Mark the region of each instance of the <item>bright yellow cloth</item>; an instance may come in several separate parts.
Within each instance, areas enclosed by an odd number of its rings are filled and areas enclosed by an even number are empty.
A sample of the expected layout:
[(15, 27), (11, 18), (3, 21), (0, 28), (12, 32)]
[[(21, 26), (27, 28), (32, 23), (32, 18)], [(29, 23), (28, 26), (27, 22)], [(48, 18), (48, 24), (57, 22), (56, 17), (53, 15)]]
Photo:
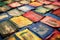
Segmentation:
[(22, 16), (18, 16), (20, 17), (14, 17), (10, 19), (11, 21), (17, 24), (19, 28), (25, 26), (30, 25), (28, 24), (33, 24), (31, 23), (33, 22), (28, 19)]
[(24, 30), (16, 33), (16, 36), (22, 40), (25, 40), (23, 39), (28, 40), (43, 40), (37, 36), (33, 33), (27, 29)]

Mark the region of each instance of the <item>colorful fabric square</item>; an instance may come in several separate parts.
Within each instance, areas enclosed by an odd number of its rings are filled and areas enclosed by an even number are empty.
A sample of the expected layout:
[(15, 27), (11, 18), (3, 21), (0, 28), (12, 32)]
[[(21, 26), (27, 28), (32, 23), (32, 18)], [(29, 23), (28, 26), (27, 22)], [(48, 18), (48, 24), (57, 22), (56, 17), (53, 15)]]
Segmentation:
[(7, 5), (13, 8), (20, 6), (21, 6), (21, 4), (17, 2), (12, 3)]
[(22, 15), (28, 18), (34, 22), (36, 22), (43, 18), (43, 16), (41, 15), (39, 15), (32, 11), (28, 11), (30, 12), (26, 12), (26, 13)]
[(32, 2), (28, 5), (34, 6), (35, 7), (43, 5), (41, 4), (43, 3), (36, 2)]
[(31, 4), (29, 3), (36, 1), (34, 0), (20, 0), (19, 3), (24, 4)]
[(42, 38), (44, 39), (45, 38), (52, 33), (54, 29), (49, 26), (46, 25), (40, 22), (35, 23), (37, 24), (32, 24), (31, 26), (27, 26), (29, 29), (38, 35)]
[(42, 7), (42, 6), (39, 7), (34, 10), (34, 11), (40, 14), (44, 14), (52, 9)]
[(6, 5), (2, 7), (0, 7), (0, 12), (2, 12), (6, 11), (10, 9), (10, 7), (9, 7)]
[(1, 26), (0, 30), (0, 34), (4, 35), (7, 34), (13, 33), (16, 29), (16, 27), (8, 21), (4, 21), (0, 23), (0, 28)]
[(40, 38), (29, 30), (28, 29), (24, 29), (26, 30), (23, 30), (19, 32), (15, 33), (15, 34), (19, 39), (24, 40), (43, 40)]
[(51, 17), (56, 19), (59, 20), (60, 20), (60, 17), (58, 17), (52, 13), (50, 12), (51, 13), (46, 13), (45, 16), (51, 16)]
[(54, 14), (58, 16), (60, 16), (60, 9), (56, 9), (58, 10), (53, 11), (53, 15)]
[(38, 2), (40, 2), (44, 4), (51, 4), (52, 2), (44, 0), (38, 0)]
[(33, 7), (28, 5), (24, 5), (24, 6), (18, 8), (18, 9), (23, 11), (26, 12), (31, 10), (35, 8)]
[(60, 2), (54, 2), (51, 4), (55, 5), (60, 6)]
[(13, 2), (13, 0), (1, 0), (5, 3), (8, 4)]
[(1, 15), (0, 13), (0, 22), (4, 20), (7, 20), (12, 17), (10, 16), (6, 13), (2, 13)]
[(52, 4), (48, 5), (44, 5), (44, 7), (49, 8), (55, 10), (59, 8), (58, 6), (54, 5), (50, 5)]
[(40, 21), (42, 22), (53, 27), (60, 27), (60, 21), (49, 16), (46, 16), (45, 18)]
[(32, 24), (32, 23), (33, 22), (28, 19), (22, 16), (18, 16), (20, 17), (14, 17), (10, 19), (12, 22), (16, 24), (19, 28)]
[(60, 32), (59, 31), (55, 31), (54, 33), (49, 40), (60, 40)]
[(23, 14), (25, 12), (20, 11), (16, 9), (14, 9), (9, 11), (8, 10), (8, 14), (12, 16), (19, 16)]
[(30, 2), (30, 0), (22, 0), (20, 1), (19, 2), (19, 3), (24, 4), (29, 4)]

